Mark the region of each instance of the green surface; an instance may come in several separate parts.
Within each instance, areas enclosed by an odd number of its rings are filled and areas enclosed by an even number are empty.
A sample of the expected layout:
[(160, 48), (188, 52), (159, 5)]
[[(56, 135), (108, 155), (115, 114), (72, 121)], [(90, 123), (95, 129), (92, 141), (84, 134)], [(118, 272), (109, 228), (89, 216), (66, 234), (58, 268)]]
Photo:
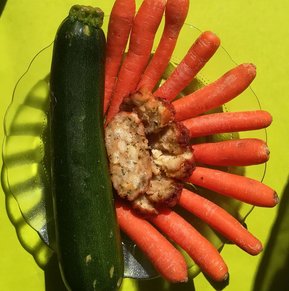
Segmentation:
[[(284, 0), (276, 2), (266, 0), (262, 1), (237, 0), (231, 1), (220, 0), (216, 1), (191, 1), (191, 5), (188, 20), (202, 30), (211, 30), (218, 34), (222, 40), (222, 44), (237, 63), (252, 62), (256, 64), (258, 73), (252, 87), (259, 98), (263, 109), (270, 111), (274, 120), (268, 131), (268, 143), (271, 150), (271, 157), (267, 167), (267, 172), (264, 182), (274, 188), (281, 195), (288, 179), (289, 153), (288, 149), (289, 141), (288, 129), (289, 119), (289, 103), (287, 95), (289, 91), (289, 84), (288, 80), (289, 66), (287, 57), (289, 49), (289, 21), (287, 15), (289, 8), (289, 2)], [(65, 16), (73, 1), (26, 0), (28, 1), (8, 1), (0, 19), (0, 117), (2, 121), (6, 109), (10, 101), (14, 86), (18, 78), (25, 70), (29, 62), (39, 49), (47, 45), (54, 38), (54, 34), (60, 22)], [(9, 291), (56, 291), (61, 289), (51, 287), (51, 272), (46, 273), (47, 280), (45, 285), (44, 273), (36, 264), (32, 256), (23, 249), (17, 237), (15, 230), (6, 213), (4, 193), (0, 194), (0, 248), (1, 252), (0, 267), (0, 290)], [(231, 291), (251, 291), (262, 255), (255, 257), (250, 256), (234, 246), (226, 246), (221, 253), (230, 268), (230, 283), (226, 290)], [(247, 220), (249, 228), (266, 246), (278, 209), (255, 209)], [(158, 281), (139, 284), (126, 280), (124, 284), (124, 290), (161, 290), (162, 283)], [(215, 290), (200, 274), (195, 280), (196, 290), (209, 291)], [(77, 4), (88, 4), (100, 6), (109, 14), (112, 1), (77, 1)], [(182, 286), (176, 285), (173, 290), (191, 290), (190, 285)], [(3, 139), (3, 127), (0, 131), (1, 142)]]

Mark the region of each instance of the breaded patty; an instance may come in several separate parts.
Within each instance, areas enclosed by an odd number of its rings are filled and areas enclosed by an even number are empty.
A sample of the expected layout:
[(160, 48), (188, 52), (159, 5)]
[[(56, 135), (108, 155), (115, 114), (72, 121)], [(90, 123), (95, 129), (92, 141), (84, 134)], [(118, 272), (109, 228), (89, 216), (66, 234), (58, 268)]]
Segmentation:
[(193, 171), (194, 163), (192, 148), (189, 144), (189, 132), (185, 126), (175, 121), (175, 113), (171, 104), (160, 98), (156, 97), (145, 89), (142, 89), (126, 98), (121, 106), (121, 110), (126, 110), (119, 112), (108, 125), (105, 131), (106, 146), (110, 164), (110, 169), (113, 185), (119, 196), (126, 199), (130, 200), (133, 208), (146, 215), (158, 214), (158, 207), (163, 206), (173, 207), (177, 204), (183, 185), (180, 181), (189, 177)]
[(147, 191), (152, 174), (150, 153), (148, 147), (148, 141), (145, 135), (145, 130), (143, 125), (136, 113), (119, 112), (107, 126), (105, 132), (105, 138), (106, 146), (110, 167), (111, 177), (113, 185), (120, 197), (132, 200), (136, 199), (140, 194)]

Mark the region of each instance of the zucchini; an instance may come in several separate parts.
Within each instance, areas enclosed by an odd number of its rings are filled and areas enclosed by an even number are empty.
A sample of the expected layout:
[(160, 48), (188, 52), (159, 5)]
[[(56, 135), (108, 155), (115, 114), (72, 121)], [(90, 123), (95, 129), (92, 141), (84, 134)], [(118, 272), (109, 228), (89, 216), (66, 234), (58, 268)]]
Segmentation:
[(76, 5), (71, 8), (67, 18), (63, 21), (58, 30), (55, 38), (51, 68), (50, 83), (51, 98), (50, 111), (51, 153), (52, 169), (51, 173), (56, 235), (56, 245), (62, 276), (68, 289), (79, 291), (98, 290), (116, 290), (120, 284), (123, 273), (123, 262), (120, 235), (115, 212), (112, 187), (109, 172), (104, 140), (103, 123), (104, 68), (105, 56), (105, 37), (101, 27), (103, 19), (103, 12), (98, 8)]

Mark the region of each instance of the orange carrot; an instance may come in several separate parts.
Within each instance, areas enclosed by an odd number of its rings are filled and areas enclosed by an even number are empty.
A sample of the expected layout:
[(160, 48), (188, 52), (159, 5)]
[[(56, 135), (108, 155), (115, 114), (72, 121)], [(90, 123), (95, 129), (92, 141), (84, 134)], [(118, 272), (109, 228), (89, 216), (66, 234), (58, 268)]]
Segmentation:
[(266, 185), (256, 180), (243, 176), (241, 176), (213, 169), (201, 167), (196, 167), (193, 172), (188, 181), (198, 186), (209, 189), (222, 195), (228, 196), (236, 199), (256, 206), (269, 207), (273, 207), (280, 201), (275, 191)]
[(242, 64), (229, 71), (217, 80), (214, 82), (192, 93), (173, 102), (176, 112), (176, 120), (181, 121), (201, 114), (209, 110), (217, 107), (229, 101), (237, 96), (247, 88), (256, 76), (256, 67), (252, 64)]
[(166, 0), (144, 0), (136, 15), (132, 29), (128, 52), (120, 69), (115, 87), (114, 93), (112, 96), (110, 106), (108, 110), (106, 124), (110, 121), (119, 110), (119, 107), (123, 100), (123, 98), (127, 96), (135, 90), (142, 74), (149, 60), (154, 40), (155, 35), (161, 21), (165, 8)]
[(225, 238), (239, 246), (243, 250), (252, 255), (258, 255), (262, 250), (262, 245), (260, 241), (256, 238), (236, 219), (226, 211), (222, 208), (209, 200), (201, 196), (186, 189), (183, 189), (179, 201), (179, 205), (199, 218), (225, 237)]
[(208, 143), (196, 144), (192, 146), (194, 153), (195, 162), (199, 164), (203, 164), (219, 166), (242, 166), (259, 164), (264, 163), (269, 159), (269, 150), (266, 143), (259, 139), (248, 138), (246, 139), (229, 140), (218, 142), (212, 143)]
[(186, 251), (189, 255), (205, 274), (206, 274), (215, 281), (225, 281), (228, 276), (228, 270), (226, 265), (216, 248), (205, 238), (190, 224), (182, 217), (170, 209), (164, 209), (160, 211), (158, 215), (150, 217), (149, 220), (167, 236)]
[(182, 122), (189, 130), (191, 137), (197, 137), (210, 135), (219, 133), (238, 132), (242, 131), (255, 130), (268, 127), (272, 121), (272, 116), (266, 111), (260, 110), (255, 111), (233, 112), (228, 112), (209, 114), (200, 116), (193, 118), (187, 119)]
[(104, 113), (107, 111), (117, 77), (118, 72), (121, 64), (122, 59), (128, 40), (129, 36), (132, 26), (136, 7), (135, 0), (116, 0), (111, 11), (108, 27), (107, 39), (106, 52), (105, 75), (105, 85), (104, 108)]
[(175, 47), (180, 31), (183, 25), (187, 15), (189, 7), (189, 0), (168, 0), (166, 5), (165, 16), (165, 25), (161, 40), (160, 41), (154, 55), (141, 78), (141, 79), (138, 85), (138, 88), (144, 87), (151, 91), (152, 91), (155, 86), (160, 79), (168, 64)]
[(161, 97), (169, 100), (173, 100), (193, 79), (196, 75), (210, 59), (216, 51), (220, 44), (220, 40), (216, 35), (208, 31), (201, 34), (188, 51), (184, 58), (169, 77), (154, 93), (155, 96)]
[(183, 256), (164, 236), (147, 221), (137, 215), (122, 201), (116, 201), (116, 211), (119, 225), (123, 232), (125, 232), (136, 244), (151, 261), (158, 272), (166, 279), (171, 282), (183, 282), (187, 281), (187, 266)]

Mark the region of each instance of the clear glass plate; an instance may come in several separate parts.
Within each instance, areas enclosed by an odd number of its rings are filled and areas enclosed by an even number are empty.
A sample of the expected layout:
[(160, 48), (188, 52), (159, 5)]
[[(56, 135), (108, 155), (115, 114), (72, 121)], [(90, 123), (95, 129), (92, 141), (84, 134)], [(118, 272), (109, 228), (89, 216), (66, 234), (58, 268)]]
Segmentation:
[[(7, 110), (4, 122), (5, 134), (3, 148), (2, 184), (6, 197), (8, 214), (17, 231), (19, 239), (26, 250), (31, 253), (40, 267), (44, 267), (54, 253), (54, 231), (51, 193), (49, 172), (50, 162), (48, 158), (49, 147), (47, 125), (47, 117), (49, 113), (49, 75), (53, 44), (41, 50), (34, 58), (26, 71), (16, 85), (11, 104)], [(184, 92), (193, 91), (218, 78), (236, 65), (224, 48), (220, 48), (213, 57)], [(165, 80), (175, 65), (179, 63), (193, 42), (201, 32), (191, 25), (186, 24), (183, 28), (170, 65), (164, 75)], [(151, 265), (128, 239), (123, 236), (123, 242), (126, 247), (125, 251), (130, 253), (129, 260), (125, 262), (125, 277), (133, 277), (130, 267), (131, 263), (139, 262), (146, 271), (141, 277), (150, 278), (157, 275)], [(253, 91), (249, 88), (235, 99), (223, 106), (222, 110), (229, 111), (256, 110), (261, 108), (259, 102)], [(231, 213), (238, 219), (243, 222), (248, 214), (252, 211), (253, 207), (245, 203), (232, 199), (214, 194), (214, 201)], [(185, 217), (220, 250), (226, 241), (205, 224), (192, 216)], [(228, 171), (246, 175), (257, 180), (262, 180), (265, 174), (265, 164), (261, 165), (242, 168), (230, 168)], [(266, 130), (259, 130), (239, 133), (239, 137), (253, 137), (266, 140)], [(188, 256), (185, 256), (192, 276), (196, 276), (200, 270)], [(213, 140), (236, 138), (233, 134), (215, 135)], [(157, 33), (156, 44), (162, 34)]]

